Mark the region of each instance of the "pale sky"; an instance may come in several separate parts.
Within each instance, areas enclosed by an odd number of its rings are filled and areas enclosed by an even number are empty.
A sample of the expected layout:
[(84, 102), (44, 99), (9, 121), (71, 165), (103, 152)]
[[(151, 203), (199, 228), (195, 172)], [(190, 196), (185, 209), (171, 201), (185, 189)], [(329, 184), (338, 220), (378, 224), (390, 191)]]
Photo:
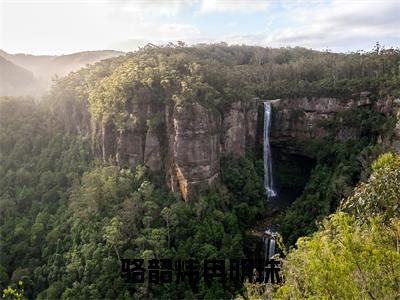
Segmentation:
[(135, 50), (137, 46), (150, 42), (159, 43), (181, 40), (189, 43), (226, 41), (230, 44), (246, 44), (275, 47), (288, 46), (301, 46), (320, 50), (327, 49), (334, 51), (370, 50), (377, 41), (388, 47), (400, 47), (400, 0), (352, 1), (327, 0), (323, 1), (299, 0), (133, 0), (0, 0), (0, 48), (10, 53), (63, 54), (86, 50), (112, 49), (126, 51)]

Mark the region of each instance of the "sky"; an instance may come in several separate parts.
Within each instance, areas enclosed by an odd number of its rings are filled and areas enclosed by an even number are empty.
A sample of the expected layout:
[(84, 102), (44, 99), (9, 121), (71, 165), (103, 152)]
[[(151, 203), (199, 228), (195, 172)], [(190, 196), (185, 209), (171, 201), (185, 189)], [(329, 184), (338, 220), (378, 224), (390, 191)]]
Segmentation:
[(226, 42), (230, 44), (243, 44), (276, 47), (298, 46), (320, 50), (330, 50), (336, 52), (344, 52), (360, 50), (371, 50), (378, 41), (386, 47), (400, 47), (400, 0), (346, 0), (222, 0), (58, 0), (0, 0), (0, 48), (10, 53), (51, 54), (64, 54), (87, 50), (112, 49), (126, 51), (132, 51), (150, 42), (158, 44), (181, 41), (191, 44), (203, 42)]

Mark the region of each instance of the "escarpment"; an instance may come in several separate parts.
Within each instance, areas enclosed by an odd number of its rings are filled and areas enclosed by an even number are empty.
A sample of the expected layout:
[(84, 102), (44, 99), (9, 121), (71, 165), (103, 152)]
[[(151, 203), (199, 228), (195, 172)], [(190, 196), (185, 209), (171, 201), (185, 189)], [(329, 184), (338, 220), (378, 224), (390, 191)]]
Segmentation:
[[(297, 159), (312, 167), (317, 157), (316, 148), (324, 144), (313, 140), (336, 144), (361, 139), (364, 144), (373, 145), (377, 143), (400, 150), (400, 124), (395, 124), (399, 100), (387, 95), (399, 96), (398, 85), (398, 53), (394, 51), (382, 53), (371, 52), (364, 55), (339, 55), (332, 53), (322, 53), (301, 49), (264, 49), (219, 45), (188, 47), (180, 45), (170, 45), (163, 47), (149, 46), (120, 58), (106, 60), (71, 74), (56, 83), (50, 93), (51, 105), (65, 127), (90, 141), (94, 157), (124, 167), (146, 166), (173, 191), (181, 194), (186, 201), (205, 191), (219, 185), (221, 180), (221, 159), (227, 155), (238, 158), (252, 153), (251, 157), (261, 158), (263, 139), (263, 101), (252, 97), (263, 95), (263, 99), (281, 99), (272, 101), (270, 143), (273, 161), (282, 153), (282, 160), (286, 158), (287, 166), (281, 174), (292, 174), (292, 162)], [(391, 63), (380, 70), (382, 57)], [(348, 143), (337, 147), (352, 146)]]
[(198, 103), (189, 103), (181, 105), (175, 105), (172, 118), (173, 126), (173, 131), (170, 137), (170, 146), (172, 157), (172, 163), (169, 167), (171, 176), (171, 187), (174, 192), (177, 186), (182, 195), (186, 200), (197, 192), (214, 186), (218, 180), (219, 171), (220, 145), (219, 135), (221, 123), (221, 116), (215, 109), (208, 109)]
[(247, 149), (254, 150), (256, 146), (259, 98), (234, 102), (222, 111), (195, 101), (187, 101), (178, 104), (170, 100), (144, 98), (139, 100), (127, 101), (120, 125), (113, 118), (104, 123), (92, 123), (91, 131), (85, 134), (94, 136), (92, 142), (95, 155), (105, 161), (113, 160), (122, 166), (134, 167), (140, 164), (148, 167), (151, 171), (161, 173), (165, 178), (166, 183), (172, 191), (180, 193), (185, 200), (191, 199), (196, 195), (217, 186), (219, 182), (221, 157), (225, 155), (232, 155), (237, 158), (245, 156)]
[[(81, 102), (77, 109), (69, 105), (61, 116), (76, 120), (74, 132), (92, 137), (92, 144), (95, 155), (105, 161), (113, 160), (122, 166), (135, 167), (140, 164), (163, 176), (168, 187), (173, 191), (181, 194), (184, 200), (189, 200), (205, 191), (217, 187), (220, 180), (220, 161), (223, 156), (228, 155), (238, 158), (245, 156), (247, 150), (254, 151), (262, 142), (262, 116), (259, 109), (263, 102), (259, 98), (247, 99), (233, 102), (221, 109), (205, 104), (198, 100), (177, 102), (149, 93), (140, 97), (126, 100), (122, 112), (111, 117), (106, 121), (93, 122), (93, 117), (84, 109), (88, 106)], [(364, 109), (386, 118), (395, 116), (400, 110), (400, 100), (392, 97), (386, 97), (372, 100), (370, 94), (365, 92), (346, 100), (335, 98), (320, 97), (284, 99), (271, 100), (272, 108), (272, 126), (270, 134), (270, 142), (273, 149), (287, 157), (296, 157), (313, 158), (305, 146), (313, 141), (330, 136), (333, 141), (342, 142), (359, 139), (363, 135), (362, 122), (363, 115), (356, 120), (357, 113)], [(392, 135), (384, 137), (376, 130), (376, 138), (377, 142), (383, 143), (396, 151), (400, 151), (400, 124), (395, 124)]]
[[(273, 109), (273, 120), (270, 141), (273, 146), (287, 153), (309, 156), (310, 154), (306, 151), (304, 146), (313, 140), (325, 138), (331, 136), (333, 141), (342, 142), (359, 139), (363, 133), (362, 123), (367, 121), (364, 116), (356, 115), (363, 109), (378, 114), (385, 118), (390, 117), (394, 117), (400, 110), (400, 99), (387, 96), (373, 101), (369, 92), (364, 92), (359, 95), (355, 95), (354, 98), (343, 100), (344, 99), (321, 97), (286, 99), (279, 99), (271, 101)], [(396, 124), (394, 131), (394, 135), (389, 135), (385, 137), (380, 136), (381, 132), (376, 128), (377, 139), (385, 143), (396, 151), (400, 150), (399, 146), (400, 130), (400, 124)]]

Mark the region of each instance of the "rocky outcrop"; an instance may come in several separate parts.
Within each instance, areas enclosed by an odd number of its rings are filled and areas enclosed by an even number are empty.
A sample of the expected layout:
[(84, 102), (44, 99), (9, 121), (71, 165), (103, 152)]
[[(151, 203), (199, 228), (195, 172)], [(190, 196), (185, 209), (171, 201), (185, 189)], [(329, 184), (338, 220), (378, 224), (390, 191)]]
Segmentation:
[[(206, 108), (198, 103), (187, 103), (175, 106), (173, 116), (173, 123), (172, 152), (173, 162), (172, 166), (173, 182), (176, 182), (182, 195), (185, 200), (190, 199), (195, 194), (212, 187), (217, 183), (219, 175), (219, 161), (220, 157), (219, 148), (220, 116), (218, 112), (214, 110)], [(174, 183), (171, 188), (174, 190), (176, 186)]]
[[(242, 158), (248, 150), (255, 150), (262, 142), (262, 118), (258, 115), (263, 103), (257, 98), (233, 102), (221, 111), (204, 105), (199, 101), (188, 101), (181, 103), (176, 103), (171, 100), (166, 101), (164, 95), (154, 94), (148, 87), (137, 90), (136, 98), (126, 101), (123, 113), (106, 122), (90, 123), (89, 113), (84, 111), (79, 112), (79, 108), (88, 108), (82, 101), (76, 107), (66, 106), (62, 111), (67, 121), (71, 119), (75, 120), (73, 130), (79, 134), (92, 135), (94, 154), (106, 161), (113, 159), (121, 165), (134, 167), (139, 164), (147, 166), (151, 171), (164, 175), (166, 183), (172, 191), (180, 193), (185, 200), (190, 200), (196, 195), (217, 185), (220, 179), (220, 158), (225, 155), (231, 155)], [(391, 116), (400, 114), (400, 100), (389, 96), (378, 100), (371, 100), (370, 94), (366, 92), (347, 100), (322, 97), (271, 100), (272, 108), (272, 126), (270, 134), (271, 147), (279, 148), (284, 155), (297, 155), (312, 158), (304, 149), (304, 144), (332, 133), (326, 125), (331, 119), (337, 127), (334, 138), (339, 141), (357, 139), (360, 133), (356, 127), (345, 126), (341, 119), (342, 113), (362, 107), (366, 107), (383, 115)], [(400, 152), (400, 122), (397, 123), (390, 141), (381, 139), (385, 145), (390, 144), (393, 149)]]
[(271, 142), (276, 144), (283, 143), (290, 143), (302, 141), (306, 141), (312, 139), (324, 137), (327, 133), (323, 126), (321, 126), (321, 121), (334, 117), (338, 113), (352, 107), (351, 103), (342, 101), (334, 98), (300, 98), (298, 99), (280, 99), (271, 101), (273, 109), (273, 120), (271, 134)]
[(392, 150), (398, 154), (400, 154), (400, 99), (392, 97), (387, 97), (382, 100), (377, 102), (374, 106), (375, 110), (388, 116), (393, 115), (397, 121), (393, 130), (393, 135), (389, 141), (387, 142)]
[[(150, 170), (155, 171), (159, 171), (163, 168), (162, 167), (161, 147), (159, 138), (155, 129), (148, 129), (146, 135), (145, 139), (144, 152), (144, 164), (150, 168)], [(135, 162), (130, 162), (131, 165), (135, 165)]]
[(223, 155), (231, 154), (236, 157), (243, 157), (248, 149), (254, 149), (256, 145), (257, 131), (258, 99), (250, 99), (233, 103), (222, 111), (203, 105), (199, 102), (189, 101), (178, 104), (158, 98), (144, 90), (140, 101), (126, 101), (126, 112), (123, 118), (122, 127), (117, 125), (118, 121), (109, 121), (104, 125), (96, 124), (94, 130), (94, 152), (105, 161), (114, 160), (120, 165), (134, 167), (140, 164), (147, 166), (150, 170), (164, 175), (167, 184), (172, 191), (180, 193), (186, 201), (201, 193), (218, 185), (220, 177), (220, 160)]
[[(304, 155), (309, 155), (304, 152), (303, 145), (315, 139), (323, 138), (332, 133), (326, 126), (327, 121), (338, 117), (340, 113), (351, 111), (360, 107), (368, 107), (372, 110), (389, 116), (394, 114), (396, 109), (396, 102), (400, 102), (400, 100), (387, 97), (372, 102), (369, 92), (363, 92), (352, 99), (344, 100), (333, 98), (315, 97), (311, 98), (283, 99), (272, 100), (273, 114), (271, 134), (270, 141), (272, 146), (278, 147), (288, 153)], [(357, 128), (344, 125), (338, 127), (334, 137), (338, 141), (356, 140), (360, 134)], [(338, 124), (342, 124), (339, 117)]]
[[(165, 177), (165, 181), (171, 190), (181, 194), (184, 200), (189, 200), (201, 193), (218, 185), (220, 178), (220, 159), (225, 155), (231, 155), (237, 158), (244, 156), (248, 150), (255, 150), (262, 142), (262, 116), (257, 115), (262, 111), (262, 101), (256, 98), (233, 102), (221, 111), (203, 104), (199, 101), (187, 101), (180, 103), (165, 99), (165, 95), (155, 94), (150, 88), (142, 88), (137, 90), (134, 98), (124, 102), (125, 108), (120, 110), (120, 115), (111, 115), (107, 122), (91, 122), (86, 102), (79, 102), (75, 106), (68, 102), (64, 106), (60, 114), (76, 133), (92, 137), (93, 152), (105, 161), (113, 160), (122, 166), (146, 165), (148, 169)], [(372, 100), (369, 93), (365, 92), (346, 100), (334, 98), (320, 97), (271, 100), (272, 108), (272, 127), (270, 133), (270, 143), (273, 148), (278, 148), (282, 154), (313, 158), (311, 154), (306, 152), (304, 145), (315, 139), (320, 139), (333, 134), (337, 141), (356, 140), (360, 135), (358, 126), (348, 126), (341, 120), (348, 110), (347, 118), (351, 120), (351, 112), (360, 107), (366, 107), (385, 116), (400, 115), (400, 100), (393, 97), (385, 97), (378, 100)], [(400, 153), (400, 122), (398, 122), (391, 137), (377, 137), (378, 141)], [(335, 127), (334, 132), (327, 125), (331, 119)]]
[(258, 98), (255, 98), (245, 102), (240, 101), (232, 103), (230, 107), (223, 116), (224, 117), (222, 125), (223, 129), (222, 134), (222, 152), (226, 154), (231, 154), (235, 157), (241, 157), (245, 155), (246, 147), (253, 149), (256, 145), (257, 135), (258, 113), (259, 104), (260, 102)]
[(244, 155), (245, 151), (246, 133), (245, 135), (246, 130), (245, 113), (243, 110), (241, 102), (236, 102), (232, 104), (231, 108), (224, 118), (223, 123), (223, 148), (224, 152), (233, 154), (236, 158)]
[(245, 113), (245, 134), (246, 138), (245, 145), (249, 147), (250, 149), (254, 149), (255, 146), (257, 142), (258, 126), (259, 122), (258, 121), (258, 111), (260, 103), (261, 103), (258, 98), (255, 98), (250, 101), (246, 102)]

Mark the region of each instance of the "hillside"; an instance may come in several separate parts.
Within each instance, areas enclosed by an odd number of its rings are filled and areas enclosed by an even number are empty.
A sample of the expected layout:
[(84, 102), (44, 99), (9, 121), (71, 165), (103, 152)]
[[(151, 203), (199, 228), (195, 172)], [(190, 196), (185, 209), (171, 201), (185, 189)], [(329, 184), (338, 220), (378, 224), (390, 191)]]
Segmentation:
[(11, 96), (23, 94), (35, 94), (35, 89), (37, 83), (33, 73), (11, 62), (0, 56), (0, 95), (7, 96)]
[[(385, 152), (400, 152), (400, 113), (400, 53), (398, 49), (374, 49), (370, 52), (342, 54), (298, 48), (269, 48), (245, 46), (230, 46), (223, 43), (188, 47), (181, 44), (162, 47), (148, 46), (136, 52), (100, 61), (59, 79), (40, 103), (27, 98), (0, 97), (0, 287), (24, 288), (24, 296), (31, 299), (230, 299), (243, 296), (297, 298), (355, 298), (360, 295), (377, 299), (384, 295), (394, 296), (400, 292), (397, 269), (389, 269), (398, 266), (398, 189), (399, 157)], [(259, 222), (274, 223), (282, 238), (280, 245), (286, 280), (284, 285), (252, 286), (228, 277), (230, 258), (264, 257), (261, 240), (247, 235)], [(151, 260), (170, 259), (175, 261), (219, 259), (226, 262), (226, 280), (184, 277), (181, 282), (174, 271), (172, 283), (162, 282), (126, 283), (121, 276), (122, 258)], [(287, 206), (279, 206), (265, 196), (263, 151), (265, 129), (264, 100), (270, 103), (272, 120), (270, 135), (273, 175), (279, 196), (275, 201), (286, 200)]]
[[(88, 64), (92, 64), (101, 60), (121, 55), (124, 53), (112, 50), (94, 51), (89, 51), (81, 52), (65, 55), (51, 56), (53, 55), (40, 55), (38, 56), (26, 54), (10, 54), (0, 49), (0, 56), (10, 62), (31, 72), (35, 77), (37, 81), (37, 89), (43, 92), (43, 91), (48, 89), (52, 83), (52, 80), (57, 77), (62, 77), (73, 71), (80, 69)], [(17, 90), (13, 91), (13, 95), (21, 95), (26, 93)], [(22, 82), (21, 85), (25, 85)]]
[(303, 299), (307, 298), (324, 299), (395, 299), (399, 296), (400, 262), (399, 242), (400, 232), (400, 157), (390, 152), (380, 156), (377, 160), (372, 163), (372, 173), (366, 181), (359, 184), (348, 198), (343, 200), (339, 209), (319, 223), (318, 230), (310, 236), (301, 238), (296, 242), (296, 247), (285, 253), (284, 266), (284, 274), (287, 281), (275, 291), (273, 287), (265, 285), (260, 287), (255, 284), (246, 284), (246, 290), (245, 295), (251, 299), (267, 299), (271, 296), (277, 299)]

